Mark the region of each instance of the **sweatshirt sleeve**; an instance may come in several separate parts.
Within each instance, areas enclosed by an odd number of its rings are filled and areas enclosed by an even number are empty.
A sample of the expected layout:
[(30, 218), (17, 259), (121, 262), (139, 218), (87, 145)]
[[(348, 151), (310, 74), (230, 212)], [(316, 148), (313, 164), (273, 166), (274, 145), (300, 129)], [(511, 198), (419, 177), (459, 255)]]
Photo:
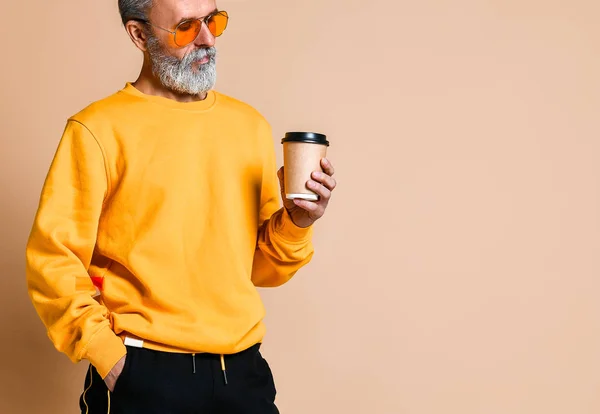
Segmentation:
[(301, 228), (295, 225), (285, 208), (280, 207), (280, 201), (281, 195), (277, 173), (276, 159), (273, 145), (271, 129), (265, 120), (260, 131), (264, 157), (258, 239), (253, 265), (252, 280), (256, 287), (274, 287), (282, 285), (291, 279), (299, 269), (311, 261), (314, 251), (312, 239), (313, 227)]
[(52, 162), (42, 190), (40, 201), (26, 248), (26, 272), (27, 286), (30, 298), (47, 331), (49, 337), (58, 351), (65, 353), (74, 363), (87, 358), (104, 378), (126, 352), (124, 344), (111, 328), (108, 309), (94, 299), (96, 291), (88, 272), (96, 242), (98, 224), (109, 183), (102, 150), (95, 138), (84, 125), (69, 119)]

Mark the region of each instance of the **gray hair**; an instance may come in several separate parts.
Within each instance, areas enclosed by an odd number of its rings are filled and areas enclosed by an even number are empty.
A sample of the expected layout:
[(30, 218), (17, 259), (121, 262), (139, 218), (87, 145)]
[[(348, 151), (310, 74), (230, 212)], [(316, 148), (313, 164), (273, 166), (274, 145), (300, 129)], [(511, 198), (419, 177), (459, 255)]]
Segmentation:
[(149, 11), (152, 5), (152, 0), (118, 0), (118, 6), (121, 17), (123, 24), (125, 24), (131, 20), (146, 20)]

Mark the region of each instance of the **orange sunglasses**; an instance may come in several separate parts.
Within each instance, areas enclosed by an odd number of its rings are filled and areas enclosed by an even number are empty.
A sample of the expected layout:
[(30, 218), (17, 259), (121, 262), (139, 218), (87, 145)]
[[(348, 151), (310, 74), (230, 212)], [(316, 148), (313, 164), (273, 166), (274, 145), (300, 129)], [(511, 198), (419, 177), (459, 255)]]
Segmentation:
[(227, 26), (229, 17), (227, 11), (217, 11), (205, 17), (194, 19), (189, 19), (182, 21), (176, 26), (174, 31), (154, 25), (147, 20), (137, 19), (136, 20), (165, 31), (173, 35), (175, 44), (180, 47), (183, 47), (195, 41), (200, 33), (203, 22), (207, 26), (210, 32), (213, 36), (218, 37), (224, 32)]

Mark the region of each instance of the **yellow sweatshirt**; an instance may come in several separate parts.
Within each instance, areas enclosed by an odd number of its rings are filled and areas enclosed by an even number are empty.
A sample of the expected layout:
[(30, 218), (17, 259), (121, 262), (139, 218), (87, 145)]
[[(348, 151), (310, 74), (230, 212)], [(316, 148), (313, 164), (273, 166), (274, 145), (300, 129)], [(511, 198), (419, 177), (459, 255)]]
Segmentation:
[(87, 358), (104, 378), (126, 351), (124, 337), (141, 339), (145, 348), (174, 352), (232, 354), (262, 341), (265, 331), (263, 319), (265, 311), (256, 287), (274, 287), (286, 282), (313, 256), (312, 229), (297, 228), (281, 205), (273, 140), (269, 124), (252, 107), (212, 90), (204, 101), (182, 103), (161, 97), (145, 95), (128, 83), (121, 91), (92, 104), (68, 120), (43, 187), (40, 202), (26, 250), (28, 291), (55, 347), (75, 362)]

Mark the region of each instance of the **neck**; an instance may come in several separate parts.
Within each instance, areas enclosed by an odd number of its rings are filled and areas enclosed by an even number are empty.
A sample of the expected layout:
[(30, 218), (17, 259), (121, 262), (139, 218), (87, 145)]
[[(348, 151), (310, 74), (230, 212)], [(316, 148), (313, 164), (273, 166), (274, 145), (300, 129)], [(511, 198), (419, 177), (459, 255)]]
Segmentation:
[(176, 92), (166, 88), (154, 74), (149, 59), (145, 56), (143, 65), (140, 74), (135, 82), (132, 83), (133, 86), (144, 94), (159, 96), (185, 103), (188, 102), (202, 101), (206, 98), (207, 94), (205, 93), (198, 95), (193, 95)]

